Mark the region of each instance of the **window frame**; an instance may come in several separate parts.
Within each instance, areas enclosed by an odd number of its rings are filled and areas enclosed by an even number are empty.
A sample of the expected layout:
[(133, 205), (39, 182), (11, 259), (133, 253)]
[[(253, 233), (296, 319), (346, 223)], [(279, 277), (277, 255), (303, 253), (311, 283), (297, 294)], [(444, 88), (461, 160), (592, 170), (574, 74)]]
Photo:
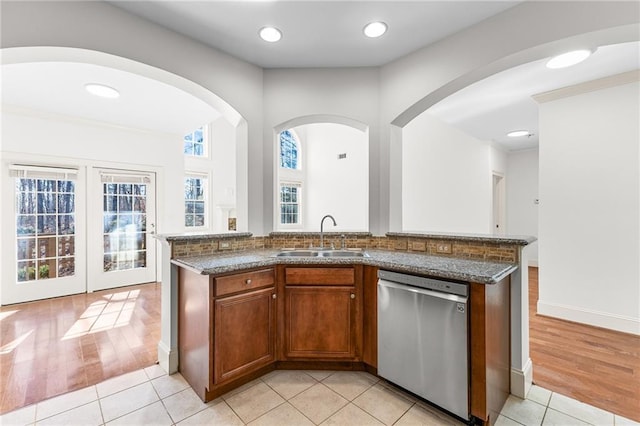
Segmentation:
[[(278, 189), (278, 202), (277, 219), (280, 229), (300, 229), (304, 227), (303, 212), (304, 207), (302, 202), (303, 196), (303, 182), (287, 180), (279, 182)], [(297, 203), (286, 203), (290, 205), (297, 205), (298, 207), (297, 212), (298, 222), (294, 223), (282, 223), (282, 208), (284, 204), (282, 200), (282, 190), (284, 187), (297, 188)]]
[[(11, 282), (21, 286), (39, 286), (43, 280), (72, 280), (78, 278), (78, 240), (79, 236), (78, 221), (78, 170), (41, 166), (9, 165), (13, 199), (13, 210), (11, 216), (15, 227), (12, 237), (15, 250), (14, 259), (15, 274)], [(21, 232), (19, 223), (29, 223), (33, 222), (33, 232)], [(52, 222), (55, 232), (44, 232), (45, 222)], [(30, 199), (30, 208), (24, 209), (20, 202), (26, 198)], [(68, 211), (61, 207), (65, 198), (67, 207), (72, 206)], [(32, 185), (25, 187), (23, 182), (32, 181)], [(68, 246), (68, 251), (62, 251), (64, 246)], [(63, 266), (69, 269), (61, 273)], [(24, 278), (20, 279), (22, 273), (24, 273)]]
[[(210, 208), (210, 175), (206, 173), (188, 171), (184, 173), (183, 182), (183, 227), (187, 230), (192, 230), (196, 231), (208, 229), (210, 226), (210, 219), (211, 215)], [(202, 225), (187, 225), (187, 214), (191, 214), (193, 217), (193, 223), (195, 223), (196, 214), (195, 209), (192, 213), (187, 212), (187, 203), (199, 201), (197, 198), (188, 200), (186, 197), (186, 191), (187, 179), (201, 179), (204, 181), (202, 190), (203, 212), (204, 221)]]
[[(303, 156), (302, 141), (296, 131), (291, 128), (287, 128), (277, 132), (275, 135), (276, 143), (276, 158), (275, 165), (277, 172), (275, 195), (276, 199), (274, 215), (274, 227), (278, 230), (299, 230), (304, 229), (304, 205), (305, 175), (303, 169)], [(282, 223), (282, 186), (294, 186), (298, 188), (298, 196), (297, 200), (298, 212), (298, 223)], [(281, 134), (286, 131), (290, 132), (297, 154), (296, 168), (282, 167)]]
[[(293, 129), (284, 129), (278, 133), (277, 137), (278, 157), (278, 166), (280, 170), (302, 171), (302, 152), (300, 139), (296, 133)], [(282, 151), (282, 134), (285, 132), (289, 132), (292, 140), (295, 146), (296, 154), (296, 162), (295, 167), (287, 167), (283, 166), (283, 158), (284, 154)]]
[[(210, 159), (210, 133), (209, 125), (203, 125), (190, 132), (185, 134), (182, 139), (183, 145), (182, 153), (185, 158), (205, 159)], [(196, 143), (194, 140), (196, 132), (202, 129), (202, 155), (195, 155), (195, 147)], [(185, 152), (185, 143), (187, 143), (186, 137), (191, 136), (192, 154)]]

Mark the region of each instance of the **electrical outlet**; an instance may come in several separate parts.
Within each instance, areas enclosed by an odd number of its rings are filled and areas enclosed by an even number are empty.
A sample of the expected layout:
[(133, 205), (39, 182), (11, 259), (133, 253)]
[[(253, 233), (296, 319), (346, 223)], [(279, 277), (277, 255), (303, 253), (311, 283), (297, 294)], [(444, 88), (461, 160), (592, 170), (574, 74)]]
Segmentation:
[(437, 243), (436, 248), (436, 252), (439, 253), (444, 253), (448, 254), (452, 253), (451, 244), (449, 243)]

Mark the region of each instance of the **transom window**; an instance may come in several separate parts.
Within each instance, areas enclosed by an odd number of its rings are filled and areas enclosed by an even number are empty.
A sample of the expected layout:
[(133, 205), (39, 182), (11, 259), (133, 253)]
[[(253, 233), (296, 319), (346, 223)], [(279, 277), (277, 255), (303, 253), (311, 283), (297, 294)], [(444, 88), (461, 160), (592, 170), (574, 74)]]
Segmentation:
[(299, 164), (298, 160), (299, 154), (299, 146), (297, 140), (290, 130), (286, 130), (280, 133), (280, 167), (288, 169), (299, 169)]
[(206, 201), (207, 176), (191, 175), (186, 177), (184, 181), (185, 215), (185, 227), (206, 227), (206, 219), (207, 199)]
[(203, 126), (184, 136), (184, 154), (190, 156), (200, 157), (204, 157), (208, 154), (206, 153), (205, 134), (205, 127)]

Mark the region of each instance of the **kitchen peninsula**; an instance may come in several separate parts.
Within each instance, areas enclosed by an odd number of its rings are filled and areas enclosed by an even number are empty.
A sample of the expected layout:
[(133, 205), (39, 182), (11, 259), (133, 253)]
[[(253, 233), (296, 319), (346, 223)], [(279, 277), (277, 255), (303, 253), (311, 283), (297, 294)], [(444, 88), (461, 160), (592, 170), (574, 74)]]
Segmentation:
[[(513, 386), (512, 339), (510, 328), (512, 313), (514, 280), (521, 276), (522, 248), (534, 240), (528, 237), (500, 237), (473, 235), (388, 233), (385, 237), (374, 237), (367, 233), (324, 234), (328, 244), (346, 241), (346, 248), (339, 257), (309, 256), (304, 249), (317, 245), (318, 233), (273, 233), (266, 237), (253, 237), (248, 233), (209, 235), (198, 234), (163, 236), (165, 258), (171, 258), (171, 300), (167, 307), (172, 319), (170, 340), (164, 337), (159, 346), (159, 356), (169, 346), (169, 358), (203, 400), (207, 401), (277, 368), (344, 369), (365, 370), (377, 374), (377, 274), (380, 269), (446, 280), (467, 285), (469, 290), (469, 414), (476, 420), (492, 424)], [(297, 250), (303, 256), (278, 256), (285, 249), (289, 252)]]

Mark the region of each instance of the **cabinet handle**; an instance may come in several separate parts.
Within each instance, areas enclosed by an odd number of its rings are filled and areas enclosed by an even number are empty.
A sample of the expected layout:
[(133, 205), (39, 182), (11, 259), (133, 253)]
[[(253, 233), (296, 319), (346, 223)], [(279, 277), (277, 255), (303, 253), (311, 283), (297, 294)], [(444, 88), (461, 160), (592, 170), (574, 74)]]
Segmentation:
[(272, 299), (276, 299), (277, 295), (276, 297), (276, 294), (272, 294)]
[(355, 297), (355, 294), (351, 293), (353, 294), (350, 295), (351, 299), (355, 299), (356, 295)]
[(251, 279), (246, 279), (246, 281), (245, 281), (247, 285), (250, 285), (252, 281)]

